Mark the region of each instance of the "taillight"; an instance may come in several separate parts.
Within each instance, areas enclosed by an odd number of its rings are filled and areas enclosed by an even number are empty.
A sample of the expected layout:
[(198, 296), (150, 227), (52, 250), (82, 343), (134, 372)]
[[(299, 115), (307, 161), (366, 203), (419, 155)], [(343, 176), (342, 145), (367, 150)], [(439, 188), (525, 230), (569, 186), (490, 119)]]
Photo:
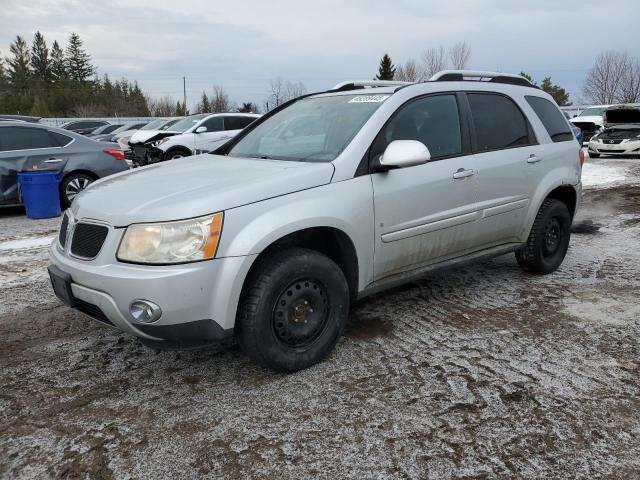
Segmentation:
[(581, 147), (579, 150), (579, 158), (580, 166), (582, 169), (585, 160), (585, 156), (584, 151)]
[(114, 148), (110, 148), (108, 149), (104, 149), (103, 152), (114, 157), (116, 161), (117, 160), (124, 160), (125, 156), (123, 150)]

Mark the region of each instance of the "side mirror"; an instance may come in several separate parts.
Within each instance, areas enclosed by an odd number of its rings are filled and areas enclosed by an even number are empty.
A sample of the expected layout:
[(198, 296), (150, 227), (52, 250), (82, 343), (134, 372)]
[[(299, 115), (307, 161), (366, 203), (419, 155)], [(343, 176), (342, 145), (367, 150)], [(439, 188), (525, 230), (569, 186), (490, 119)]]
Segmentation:
[(199, 126), (195, 131), (195, 133), (203, 133), (207, 131), (207, 127), (205, 126)]
[(389, 144), (379, 160), (379, 171), (386, 171), (397, 168), (404, 168), (418, 165), (426, 163), (432, 158), (427, 147), (421, 142), (413, 140), (396, 140)]

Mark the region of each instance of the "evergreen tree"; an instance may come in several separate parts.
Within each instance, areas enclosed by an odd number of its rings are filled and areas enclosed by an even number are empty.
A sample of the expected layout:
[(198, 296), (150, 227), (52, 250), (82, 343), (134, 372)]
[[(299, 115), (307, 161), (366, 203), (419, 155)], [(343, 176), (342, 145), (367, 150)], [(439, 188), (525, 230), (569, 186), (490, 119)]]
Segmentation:
[(247, 113), (257, 113), (257, 105), (256, 105), (251, 102), (243, 102), (241, 107), (238, 110), (238, 112)]
[(207, 113), (211, 111), (211, 105), (208, 97), (206, 93), (206, 92), (203, 91), (200, 102), (199, 102), (197, 106), (197, 110), (201, 113)]
[(388, 54), (384, 54), (380, 62), (379, 71), (376, 77), (377, 80), (393, 80), (395, 75), (396, 67), (394, 66), (390, 57)]
[(19, 94), (27, 91), (30, 74), (29, 66), (30, 60), (29, 49), (25, 40), (19, 34), (10, 46), (11, 57), (7, 58), (7, 77), (13, 91)]
[(63, 50), (59, 45), (57, 41), (54, 41), (52, 47), (50, 57), (50, 69), (52, 78), (55, 82), (59, 82), (67, 78), (67, 71), (65, 59)]
[(541, 83), (540, 87), (544, 91), (551, 95), (559, 106), (568, 106), (572, 104), (569, 101), (569, 95), (566, 90), (558, 85), (552, 84), (551, 77), (545, 77)]
[(532, 85), (537, 86), (537, 85), (531, 76), (531, 75), (528, 74), (522, 71), (520, 72), (520, 76), (521, 76), (528, 80)]
[(49, 53), (45, 40), (41, 33), (37, 31), (34, 36), (33, 44), (31, 48), (30, 65), (33, 79), (48, 85), (51, 81), (51, 69)]
[(96, 72), (94, 67), (91, 63), (91, 58), (89, 54), (84, 51), (82, 42), (78, 34), (72, 33), (70, 36), (66, 51), (66, 65), (68, 74), (71, 79), (80, 82), (84, 82)]

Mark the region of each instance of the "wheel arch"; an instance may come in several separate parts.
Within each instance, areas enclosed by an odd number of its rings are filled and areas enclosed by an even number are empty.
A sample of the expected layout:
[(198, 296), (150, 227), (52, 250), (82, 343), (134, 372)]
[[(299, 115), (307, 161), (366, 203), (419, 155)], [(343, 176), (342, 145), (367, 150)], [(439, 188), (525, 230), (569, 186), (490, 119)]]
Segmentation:
[(179, 151), (187, 152), (188, 156), (194, 155), (191, 149), (182, 145), (174, 145), (169, 148), (164, 154), (164, 158), (168, 160), (168, 158), (172, 152)]

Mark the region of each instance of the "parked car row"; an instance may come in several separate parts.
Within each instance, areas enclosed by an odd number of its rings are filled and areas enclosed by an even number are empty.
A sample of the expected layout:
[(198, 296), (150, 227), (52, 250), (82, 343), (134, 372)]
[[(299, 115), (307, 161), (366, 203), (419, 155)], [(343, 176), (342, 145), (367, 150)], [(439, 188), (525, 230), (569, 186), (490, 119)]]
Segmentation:
[(591, 137), (588, 143), (588, 148), (589, 156), (596, 159), (602, 155), (627, 156), (640, 158), (640, 108), (631, 106), (620, 105), (608, 108), (604, 111), (602, 119), (603, 123), (603, 128), (598, 133)]
[(38, 123), (29, 123), (22, 121), (1, 121), (0, 126), (0, 206), (22, 205), (22, 200), (18, 184), (18, 173), (23, 171), (52, 170), (60, 173), (60, 200), (63, 207), (69, 206), (77, 194), (96, 180), (128, 169), (123, 152), (116, 144), (95, 141), (73, 131), (48, 126)]
[[(624, 105), (615, 105), (596, 105), (586, 108), (578, 115), (571, 118), (570, 122), (581, 130), (583, 145), (589, 147), (590, 156), (597, 158), (601, 153), (598, 149), (598, 143), (602, 147), (605, 139), (613, 142), (606, 145), (617, 145), (624, 143), (627, 148), (618, 147), (612, 148), (602, 148), (605, 154), (622, 155), (639, 155), (634, 147), (627, 145), (629, 142), (634, 143), (636, 136), (636, 126), (638, 121), (636, 112), (640, 109), (638, 104)], [(614, 138), (609, 138), (609, 133), (605, 134), (605, 138), (601, 137), (605, 130), (615, 127), (616, 133)], [(606, 116), (611, 111), (617, 112), (607, 121)]]

